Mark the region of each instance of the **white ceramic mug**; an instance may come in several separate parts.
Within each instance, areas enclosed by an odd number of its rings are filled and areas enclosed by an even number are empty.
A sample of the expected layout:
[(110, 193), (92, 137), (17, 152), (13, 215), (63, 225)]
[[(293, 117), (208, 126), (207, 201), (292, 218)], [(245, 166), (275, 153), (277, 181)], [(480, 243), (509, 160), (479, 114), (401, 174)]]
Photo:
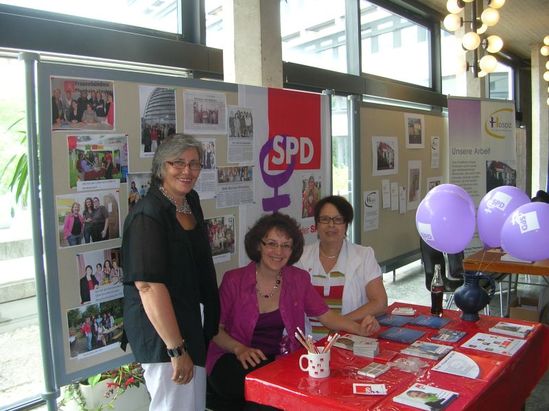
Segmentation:
[[(313, 353), (309, 352), (300, 356), (299, 363), (300, 368), (304, 371), (308, 371), (310, 377), (317, 378), (324, 378), (330, 376), (330, 351), (323, 353)], [(306, 360), (306, 366), (303, 365), (303, 360)]]

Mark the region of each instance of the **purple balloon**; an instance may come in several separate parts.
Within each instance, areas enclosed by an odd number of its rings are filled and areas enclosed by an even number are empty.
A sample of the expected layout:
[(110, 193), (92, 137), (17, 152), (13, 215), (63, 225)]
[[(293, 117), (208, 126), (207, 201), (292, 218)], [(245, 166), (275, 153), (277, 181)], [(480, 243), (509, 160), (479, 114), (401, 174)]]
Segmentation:
[(416, 214), (416, 227), (420, 235), (426, 243), (437, 250), (444, 252), (453, 254), (463, 251), (472, 239), (475, 229), (475, 209), (474, 204), (461, 194), (447, 190), (439, 190), (441, 191), (432, 192), (422, 200), (418, 207)]
[(482, 199), (479, 205), (477, 213), (477, 227), (480, 240), (488, 247), (501, 247), (501, 229), (508, 216), (520, 206), (530, 202), (530, 198), (521, 190), (513, 186), (500, 186), (487, 193)]
[(458, 195), (467, 201), (474, 206), (474, 202), (472, 198), (468, 192), (460, 186), (453, 184), (445, 183), (447, 184), (441, 184), (431, 189), (427, 194), (427, 196), (435, 193), (442, 192), (453, 193)]
[(505, 221), (501, 230), (501, 245), (504, 250), (512, 256), (521, 259), (531, 261), (537, 261), (549, 258), (549, 204), (541, 202), (532, 202), (518, 207)]

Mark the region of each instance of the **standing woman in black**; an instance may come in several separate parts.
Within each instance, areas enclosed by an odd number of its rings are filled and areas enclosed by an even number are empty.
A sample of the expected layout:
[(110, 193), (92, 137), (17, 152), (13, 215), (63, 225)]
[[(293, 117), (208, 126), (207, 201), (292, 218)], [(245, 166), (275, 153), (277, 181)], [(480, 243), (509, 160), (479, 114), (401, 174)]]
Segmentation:
[(215, 272), (198, 193), (193, 189), (201, 171), (202, 145), (192, 137), (176, 133), (162, 143), (156, 150), (152, 166), (152, 184), (146, 196), (133, 207), (124, 224), (122, 255), (124, 266), (124, 326), (127, 339), (138, 362), (142, 363), (145, 373), (146, 384), (151, 396), (150, 410), (176, 410), (203, 411), (205, 407), (206, 373), (204, 368), (208, 341), (218, 333), (219, 311), (219, 298)]

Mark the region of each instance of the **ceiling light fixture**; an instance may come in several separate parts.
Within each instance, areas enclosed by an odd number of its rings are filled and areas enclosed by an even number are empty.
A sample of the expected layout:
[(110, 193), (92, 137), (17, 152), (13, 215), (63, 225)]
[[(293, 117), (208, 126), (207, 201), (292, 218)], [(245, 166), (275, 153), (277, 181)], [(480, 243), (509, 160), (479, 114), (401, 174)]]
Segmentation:
[[(543, 43), (545, 44), (541, 47), (540, 52), (541, 55), (546, 57), (549, 56), (549, 35), (547, 35), (543, 38)], [(548, 82), (549, 82), (549, 58), (545, 63), (545, 68), (546, 70), (543, 75), (543, 79)], [(547, 105), (549, 105), (549, 98), (547, 98)], [(544, 64), (540, 62), (540, 67)], [(549, 94), (549, 88), (548, 86), (547, 91)]]
[[(465, 31), (461, 39), (462, 47), (467, 51), (472, 51), (472, 57), (468, 57), (467, 68), (471, 68), (476, 77), (482, 77), (496, 70), (498, 62), (496, 58), (488, 53), (497, 53), (501, 51), (503, 47), (503, 40), (498, 36), (493, 34), (489, 35), (485, 35), (489, 29), (494, 27), (498, 22), (500, 18), (500, 13), (499, 9), (505, 4), (505, 0), (488, 0), (486, 8), (484, 0), (447, 0), (447, 9), (450, 13), (444, 18), (443, 25), (449, 31), (454, 32), (463, 26)], [(547, 36), (547, 42), (540, 52), (545, 55), (549, 55), (549, 36)], [(466, 15), (471, 20), (465, 20)]]

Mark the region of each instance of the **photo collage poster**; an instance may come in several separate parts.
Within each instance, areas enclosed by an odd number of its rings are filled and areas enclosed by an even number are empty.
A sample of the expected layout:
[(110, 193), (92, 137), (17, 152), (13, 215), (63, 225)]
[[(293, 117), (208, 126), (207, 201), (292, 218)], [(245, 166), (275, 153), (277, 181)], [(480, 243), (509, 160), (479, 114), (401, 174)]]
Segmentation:
[[(124, 262), (121, 257), (122, 228), (127, 212), (146, 196), (151, 184), (150, 166), (154, 154), (165, 138), (182, 129), (201, 141), (203, 151), (201, 176), (195, 187), (203, 200), (211, 200), (214, 208), (206, 207), (205, 219), (215, 264), (228, 262), (237, 255), (239, 247), (239, 232), (246, 233), (238, 223), (240, 216), (226, 209), (265, 203), (270, 195), (255, 196), (255, 190), (266, 171), (259, 168), (258, 156), (265, 142), (263, 133), (258, 134), (256, 116), (261, 124), (268, 115), (266, 106), (253, 106), (253, 102), (227, 107), (226, 93), (141, 84), (117, 84), (113, 81), (74, 78), (50, 77), (50, 89), (52, 104), (52, 139), (58, 147), (62, 141), (65, 151), (55, 150), (55, 174), (54, 178), (67, 184), (55, 183), (54, 202), (56, 237), (59, 260), (59, 276), (63, 285), (61, 307), (66, 371), (70, 374), (108, 358), (116, 358), (123, 329), (123, 278)], [(313, 94), (316, 103), (315, 120), (310, 138), (295, 138), (289, 135), (284, 143), (280, 141), (281, 130), (271, 153), (272, 172), (284, 175), (285, 161), (299, 160), (291, 182), (286, 189), (291, 189), (292, 207), (282, 211), (295, 216), (309, 234), (315, 233), (312, 212), (315, 203), (330, 184), (329, 177), (320, 172), (320, 125), (319, 95)], [(113, 116), (90, 123), (81, 121), (70, 124), (53, 121), (54, 105), (58, 94), (57, 87), (90, 100), (99, 99), (96, 103), (86, 102), (86, 110), (93, 106), (97, 117), (102, 117), (103, 110), (111, 110)], [(120, 95), (127, 96), (130, 89), (139, 96), (139, 101), (131, 104), (133, 116), (126, 105), (114, 98)], [(167, 116), (154, 118), (150, 105), (160, 101), (166, 109)], [(290, 153), (296, 143), (302, 148), (300, 154)], [(99, 92), (83, 92), (84, 85), (88, 88), (97, 87)], [(102, 92), (109, 96), (107, 105), (100, 101)], [(119, 116), (114, 124), (114, 108), (116, 104)], [(282, 98), (293, 98), (284, 91)], [(291, 133), (300, 136), (301, 132), (297, 129)], [(151, 131), (150, 148), (147, 129)], [(286, 158), (282, 163), (275, 156)], [(253, 213), (254, 221), (261, 215)], [(175, 104), (181, 101), (182, 110)], [(176, 118), (184, 119), (178, 125)]]

